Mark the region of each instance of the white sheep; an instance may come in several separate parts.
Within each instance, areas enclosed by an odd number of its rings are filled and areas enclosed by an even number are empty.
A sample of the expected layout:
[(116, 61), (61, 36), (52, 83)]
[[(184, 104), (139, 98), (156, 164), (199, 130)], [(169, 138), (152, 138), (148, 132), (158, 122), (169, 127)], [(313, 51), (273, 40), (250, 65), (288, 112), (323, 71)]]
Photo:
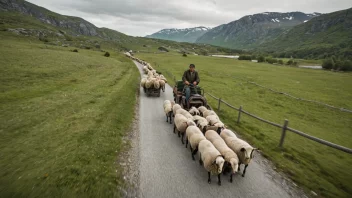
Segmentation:
[(165, 82), (162, 78), (159, 82), (160, 84), (160, 86), (164, 93), (165, 91)]
[(200, 160), (199, 161), (200, 165), (204, 164), (204, 168), (208, 171), (208, 182), (210, 185), (211, 181), (210, 175), (211, 173), (219, 175), (218, 176), (218, 185), (221, 185), (221, 180), (220, 176), (222, 171), (225, 160), (224, 159), (221, 155), (220, 153), (209, 140), (203, 140), (199, 142), (198, 148), (200, 156)]
[(191, 108), (189, 111), (190, 114), (194, 116), (195, 115), (200, 115), (200, 114), (199, 110), (195, 107), (194, 106), (192, 107)]
[(229, 168), (231, 169), (232, 167), (232, 172), (230, 175), (230, 181), (232, 184), (232, 180), (233, 174), (234, 174), (238, 171), (238, 167), (239, 159), (237, 155), (234, 151), (229, 148), (225, 142), (216, 131), (212, 130), (208, 130), (205, 135), (206, 139), (210, 141), (221, 154), (224, 158), (225, 159), (224, 170), (225, 171)]
[(201, 131), (195, 126), (189, 126), (186, 130), (186, 149), (189, 141), (190, 145), (190, 148), (192, 156), (192, 159), (195, 160), (194, 156), (197, 152), (198, 150), (198, 146), (200, 141), (205, 139), (205, 137)]
[(145, 86), (147, 79), (146, 78), (142, 78), (141, 81), (141, 87), (145, 87)]
[(176, 112), (178, 109), (182, 109), (182, 108), (179, 104), (175, 104), (173, 107), (173, 114), (175, 117), (176, 113)]
[(163, 106), (166, 117), (167, 118), (166, 121), (167, 122), (169, 121), (171, 125), (172, 123), (171, 117), (172, 113), (172, 102), (171, 104), (170, 100), (165, 100)]
[(176, 114), (181, 114), (188, 118), (193, 120), (193, 116), (187, 111), (181, 108), (182, 109), (178, 109), (176, 112)]
[(205, 106), (202, 106), (198, 107), (198, 109), (201, 115), (203, 116), (203, 112), (208, 110)]
[(158, 79), (155, 79), (154, 82), (154, 87), (155, 89), (159, 89), (160, 88), (160, 84)]
[(176, 114), (174, 120), (174, 128), (173, 132), (175, 133), (176, 128), (177, 129), (179, 138), (181, 135), (181, 141), (183, 145), (184, 143), (184, 133), (185, 133), (188, 126), (196, 126), (194, 122), (193, 123), (193, 119), (189, 119), (184, 116), (185, 115), (180, 114)]
[(246, 172), (246, 167), (247, 169), (248, 165), (253, 157), (253, 152), (258, 149), (256, 148), (254, 148), (245, 141), (236, 137), (237, 136), (233, 134), (233, 132), (227, 129), (224, 129), (220, 134), (220, 135), (224, 140), (228, 146), (229, 147), (236, 153), (239, 159), (239, 162), (238, 171), (240, 171), (240, 165), (244, 163), (245, 167), (243, 171), (242, 177), (244, 177)]
[(207, 111), (203, 111), (203, 113), (202, 113), (204, 118), (208, 117), (210, 115), (216, 115), (218, 117), (216, 113), (212, 110), (205, 110)]

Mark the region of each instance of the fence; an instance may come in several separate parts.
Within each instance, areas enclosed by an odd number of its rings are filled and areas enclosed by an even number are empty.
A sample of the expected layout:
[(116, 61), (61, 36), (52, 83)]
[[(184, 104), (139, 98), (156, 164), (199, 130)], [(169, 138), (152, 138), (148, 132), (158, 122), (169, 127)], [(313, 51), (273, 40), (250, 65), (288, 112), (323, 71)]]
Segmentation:
[[(237, 123), (240, 123), (242, 113), (258, 120), (278, 128), (282, 129), (279, 145), (280, 148), (283, 148), (283, 144), (286, 136), (286, 131), (289, 131), (316, 142), (336, 149), (347, 153), (352, 154), (352, 149), (339, 145), (330, 142), (313, 136), (307, 134), (298, 130), (288, 127), (289, 121), (290, 120), (285, 119), (283, 125), (266, 120), (248, 112), (244, 110), (243, 109), (241, 105), (239, 108), (237, 108), (223, 100), (209, 93), (204, 91), (204, 93), (208, 95), (212, 98), (216, 100), (218, 100), (218, 105), (217, 110), (220, 111), (221, 107), (221, 103), (225, 104), (225, 105), (234, 110), (238, 111)], [(176, 80), (175, 76), (170, 73), (171, 72), (166, 71), (166, 74), (170, 77), (176, 82)]]

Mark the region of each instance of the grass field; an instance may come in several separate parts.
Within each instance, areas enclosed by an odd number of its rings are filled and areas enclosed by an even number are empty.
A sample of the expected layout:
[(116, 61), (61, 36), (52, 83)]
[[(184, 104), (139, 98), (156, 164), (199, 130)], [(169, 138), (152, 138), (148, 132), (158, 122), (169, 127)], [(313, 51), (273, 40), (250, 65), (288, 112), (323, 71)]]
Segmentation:
[[(352, 114), (311, 103), (296, 100), (283, 95), (278, 94), (246, 82), (253, 81), (259, 84), (303, 98), (315, 100), (336, 106), (352, 109), (352, 79), (352, 73), (341, 73), (319, 70), (314, 70), (272, 65), (263, 63), (255, 63), (230, 59), (199, 56), (182, 57), (180, 54), (137, 54), (136, 56), (150, 62), (158, 70), (166, 74), (166, 70), (180, 79), (190, 63), (194, 63), (200, 74), (201, 81), (200, 85), (207, 91), (238, 107), (242, 105), (245, 110), (268, 120), (283, 124), (285, 118), (289, 120), (289, 126), (315, 136), (347, 147), (352, 148)], [(323, 197), (352, 197), (352, 172), (350, 168), (352, 161), (351, 155), (342, 152), (316, 143), (287, 131), (283, 151), (278, 148), (281, 130), (244, 115), (242, 115), (240, 124), (236, 124), (237, 112), (222, 105), (222, 109), (219, 113), (225, 124), (234, 129), (244, 138), (260, 149), (266, 157), (272, 160), (280, 171), (287, 173), (293, 181), (308, 191), (312, 190)], [(217, 101), (208, 97), (208, 100), (213, 107), (217, 107)]]
[(131, 61), (117, 53), (110, 51), (111, 57), (104, 57), (102, 52), (79, 49), (78, 53), (71, 52), (72, 48), (58, 47), (44, 44), (28, 38), (16, 36), (7, 32), (0, 32), (0, 39), (0, 135), (0, 191), (1, 197), (106, 197), (119, 196), (119, 191), (117, 187), (125, 185), (122, 178), (122, 170), (117, 163), (119, 153), (129, 145), (121, 143), (122, 138), (128, 131), (134, 115), (134, 108), (139, 75), (138, 71)]

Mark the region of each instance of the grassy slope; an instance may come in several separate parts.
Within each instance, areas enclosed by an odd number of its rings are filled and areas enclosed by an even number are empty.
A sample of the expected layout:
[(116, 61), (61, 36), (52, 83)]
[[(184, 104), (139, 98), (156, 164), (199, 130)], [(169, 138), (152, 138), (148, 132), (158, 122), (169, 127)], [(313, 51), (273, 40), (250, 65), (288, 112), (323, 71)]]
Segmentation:
[(127, 132), (133, 117), (136, 90), (139, 74), (131, 61), (114, 52), (110, 58), (103, 57), (102, 52), (97, 52), (86, 50), (81, 50), (77, 53), (70, 52), (68, 48), (51, 46), (21, 37), (14, 37), (11, 33), (3, 32), (0, 35), (0, 69), (0, 106), (1, 110), (0, 117), (0, 168), (1, 172), (0, 181), (0, 191), (3, 197), (13, 196), (18, 197), (110, 197), (118, 194), (117, 185), (123, 185), (120, 167), (116, 164), (117, 156), (124, 146), (120, 139)]
[[(169, 71), (180, 79), (183, 72), (190, 63), (194, 63), (201, 76), (201, 86), (211, 93), (236, 106), (242, 105), (245, 110), (266, 119), (282, 124), (284, 119), (289, 119), (289, 126), (315, 136), (347, 147), (352, 148), (352, 114), (334, 110), (314, 104), (295, 100), (279, 94), (275, 94), (267, 90), (245, 82), (246, 79), (296, 96), (319, 101), (345, 108), (352, 109), (352, 87), (347, 85), (352, 83), (351, 73), (337, 73), (318, 70), (303, 69), (255, 63), (230, 59), (196, 56), (181, 57), (177, 54), (154, 55), (150, 54), (138, 54), (137, 56), (150, 62), (160, 71)], [(297, 135), (288, 132), (284, 145), (285, 149), (281, 151), (278, 146), (281, 130), (255, 120), (243, 115), (240, 124), (235, 124), (237, 117), (237, 112), (222, 105), (222, 110), (219, 114), (227, 125), (239, 132), (243, 137), (261, 149), (265, 155), (276, 163), (277, 167), (285, 172), (297, 183), (320, 194), (325, 197), (352, 197), (352, 173), (349, 168), (352, 161), (351, 156), (342, 152), (313, 142)], [(208, 100), (213, 107), (217, 106), (217, 102), (208, 97)]]

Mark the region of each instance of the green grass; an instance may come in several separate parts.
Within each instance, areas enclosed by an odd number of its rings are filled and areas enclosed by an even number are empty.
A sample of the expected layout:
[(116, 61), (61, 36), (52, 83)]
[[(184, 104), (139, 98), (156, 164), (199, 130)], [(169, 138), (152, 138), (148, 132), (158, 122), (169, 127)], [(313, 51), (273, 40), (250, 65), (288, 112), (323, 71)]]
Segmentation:
[[(259, 84), (303, 98), (315, 100), (336, 106), (352, 109), (352, 86), (352, 73), (339, 73), (320, 70), (303, 69), (284, 66), (278, 66), (262, 63), (255, 63), (230, 59), (199, 56), (182, 57), (180, 54), (137, 54), (137, 57), (144, 59), (153, 64), (155, 68), (166, 74), (166, 71), (170, 72), (179, 79), (190, 63), (194, 63), (200, 74), (201, 81), (200, 85), (207, 91), (238, 107), (242, 105), (244, 110), (276, 123), (284, 124), (284, 119), (289, 119), (289, 126), (315, 136), (347, 147), (352, 148), (352, 114), (333, 109), (316, 104), (297, 100), (270, 91), (246, 82), (253, 81)], [(281, 134), (281, 129), (266, 124), (242, 114), (240, 125), (236, 123), (238, 112), (222, 105), (220, 115), (224, 122), (231, 128), (235, 129), (244, 138), (260, 149), (266, 157), (272, 160), (280, 170), (288, 174), (290, 178), (308, 191), (313, 190), (323, 197), (352, 197), (352, 172), (350, 168), (352, 161), (351, 155), (311, 141), (295, 134), (287, 132), (283, 151), (278, 148), (279, 141)], [(217, 107), (217, 101), (207, 96), (212, 107)]]
[(119, 54), (110, 51), (111, 57), (103, 57), (103, 52), (79, 49), (79, 53), (69, 52), (74, 48), (66, 48), (46, 45), (36, 40), (15, 36), (7, 32), (0, 32), (0, 106), (1, 110), (0, 117), (0, 191), (2, 197), (106, 197), (119, 196), (119, 191), (117, 187), (125, 185), (122, 178), (122, 169), (117, 162), (119, 153), (127, 146), (121, 140), (128, 130), (134, 115), (134, 109), (139, 73), (131, 61)]

